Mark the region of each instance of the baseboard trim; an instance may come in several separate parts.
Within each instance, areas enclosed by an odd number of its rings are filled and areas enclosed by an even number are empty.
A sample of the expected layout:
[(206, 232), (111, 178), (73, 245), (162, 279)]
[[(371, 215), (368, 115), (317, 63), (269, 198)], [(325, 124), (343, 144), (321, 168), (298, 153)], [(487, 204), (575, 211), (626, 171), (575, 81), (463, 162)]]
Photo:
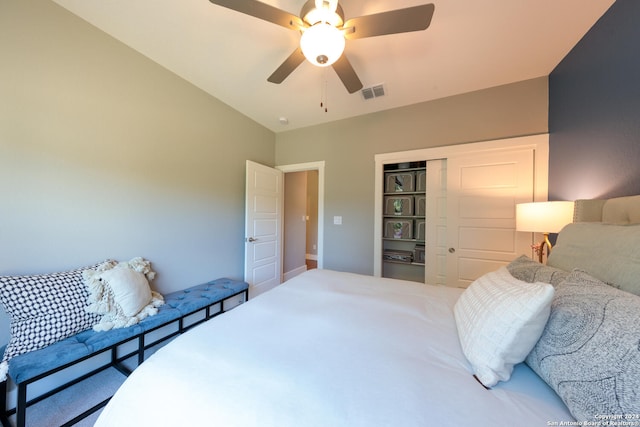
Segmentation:
[(307, 269), (306, 265), (304, 265), (284, 273), (284, 280), (286, 281), (306, 271)]

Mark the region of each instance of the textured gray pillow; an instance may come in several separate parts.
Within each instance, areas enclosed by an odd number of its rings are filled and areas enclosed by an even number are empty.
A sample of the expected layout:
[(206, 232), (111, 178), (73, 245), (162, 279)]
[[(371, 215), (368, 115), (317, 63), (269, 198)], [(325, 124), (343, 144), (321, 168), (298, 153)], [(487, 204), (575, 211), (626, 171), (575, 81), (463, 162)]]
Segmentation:
[(549, 283), (555, 286), (562, 282), (570, 274), (567, 271), (545, 265), (533, 260), (525, 255), (521, 255), (506, 266), (512, 276), (522, 281), (530, 283), (540, 282)]
[(565, 281), (557, 286), (551, 308), (551, 314), (541, 338), (526, 359), (526, 363), (555, 390), (578, 421), (599, 421), (596, 416), (626, 414), (640, 414), (640, 297), (611, 287), (579, 270), (573, 270)]
[(557, 243), (547, 261), (549, 266), (566, 270), (577, 268), (583, 270), (602, 281), (618, 288), (636, 295), (640, 295), (640, 243), (640, 224), (628, 225), (615, 225), (599, 223), (572, 223), (565, 226), (558, 236)]

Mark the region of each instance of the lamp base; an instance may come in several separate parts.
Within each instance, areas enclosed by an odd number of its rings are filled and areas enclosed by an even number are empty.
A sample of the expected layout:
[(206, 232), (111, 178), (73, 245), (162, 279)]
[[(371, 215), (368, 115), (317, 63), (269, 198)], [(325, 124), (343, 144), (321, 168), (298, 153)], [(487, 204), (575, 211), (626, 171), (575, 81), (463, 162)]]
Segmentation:
[(551, 252), (552, 246), (551, 242), (549, 240), (549, 233), (544, 233), (544, 239), (540, 244), (535, 247), (535, 251), (539, 258), (539, 262), (543, 264), (543, 258), (545, 246), (547, 249), (547, 259)]

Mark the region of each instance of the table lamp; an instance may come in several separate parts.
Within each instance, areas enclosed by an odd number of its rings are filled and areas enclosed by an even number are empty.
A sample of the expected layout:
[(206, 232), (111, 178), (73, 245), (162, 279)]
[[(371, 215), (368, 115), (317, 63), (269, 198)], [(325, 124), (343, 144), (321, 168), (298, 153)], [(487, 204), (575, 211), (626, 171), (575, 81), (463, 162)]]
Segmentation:
[(544, 248), (547, 247), (547, 258), (553, 248), (548, 237), (550, 233), (557, 233), (567, 224), (573, 222), (574, 206), (574, 202), (570, 201), (553, 201), (549, 202), (544, 202), (522, 203), (516, 205), (516, 231), (528, 232), (543, 233), (545, 239), (535, 248), (539, 258), (539, 262), (542, 264)]

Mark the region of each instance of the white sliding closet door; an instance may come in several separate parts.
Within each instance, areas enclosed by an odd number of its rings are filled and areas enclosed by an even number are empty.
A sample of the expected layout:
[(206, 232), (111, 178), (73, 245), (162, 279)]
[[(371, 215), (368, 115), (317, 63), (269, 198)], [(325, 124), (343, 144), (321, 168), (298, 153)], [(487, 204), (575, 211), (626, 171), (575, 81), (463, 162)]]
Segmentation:
[(425, 283), (461, 287), (466, 287), (480, 276), (507, 264), (521, 254), (531, 255), (532, 233), (515, 232), (515, 207), (517, 203), (547, 200), (548, 154), (548, 134), (513, 138), (376, 155), (374, 226), (374, 275), (381, 276), (382, 270), (383, 192), (384, 164), (418, 161), (426, 161), (427, 167), (425, 262)]
[(447, 240), (447, 160), (443, 159), (427, 160), (426, 175), (426, 228), (425, 251), (426, 264), (425, 275), (426, 283), (446, 286)]
[(446, 276), (448, 286), (466, 287), (477, 278), (506, 264), (522, 253), (530, 253), (531, 237), (525, 233), (516, 233), (515, 228), (515, 204), (532, 201), (534, 193), (534, 150), (527, 148), (518, 150), (507, 150), (469, 155), (453, 156), (447, 159), (447, 267)]

